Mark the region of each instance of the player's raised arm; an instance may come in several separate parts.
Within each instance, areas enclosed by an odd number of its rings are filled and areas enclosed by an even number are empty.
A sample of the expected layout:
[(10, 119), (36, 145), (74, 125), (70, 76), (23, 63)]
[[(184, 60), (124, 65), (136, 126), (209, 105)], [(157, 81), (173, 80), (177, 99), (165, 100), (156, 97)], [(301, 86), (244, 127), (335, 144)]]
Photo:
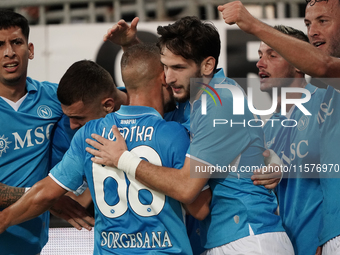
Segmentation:
[[(338, 78), (340, 75), (340, 59), (332, 57), (310, 44), (280, 32), (268, 25), (253, 17), (246, 9), (240, 1), (235, 1), (218, 7), (218, 9), (222, 14), (224, 20), (228, 25), (236, 24), (244, 31), (254, 35), (272, 48), (294, 66), (303, 72), (311, 76), (319, 78)], [(336, 88), (340, 88), (340, 84), (337, 82), (328, 81), (329, 84)], [(308, 21), (306, 18), (305, 22), (308, 30)]]
[(111, 28), (107, 30), (107, 34), (104, 35), (103, 40), (105, 41), (109, 41), (122, 47), (123, 51), (127, 48), (133, 45), (140, 43), (140, 41), (137, 36), (137, 26), (139, 19), (138, 17), (135, 17), (132, 21), (130, 25), (129, 26), (125, 20), (121, 20)]

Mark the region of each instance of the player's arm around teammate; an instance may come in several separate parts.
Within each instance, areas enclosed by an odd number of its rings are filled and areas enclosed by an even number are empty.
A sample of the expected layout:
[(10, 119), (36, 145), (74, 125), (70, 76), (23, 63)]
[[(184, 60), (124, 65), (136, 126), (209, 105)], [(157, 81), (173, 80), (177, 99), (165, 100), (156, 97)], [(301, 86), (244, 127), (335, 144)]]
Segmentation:
[[(237, 24), (241, 30), (254, 35), (271, 47), (288, 61), (301, 71), (313, 77), (324, 78), (338, 78), (340, 70), (340, 59), (326, 54), (311, 44), (283, 34), (252, 16), (243, 5), (241, 1), (235, 1), (218, 7), (219, 12), (220, 11), (225, 22), (230, 25)], [(312, 27), (311, 20), (309, 20), (306, 15), (305, 23), (309, 31)], [(328, 80), (328, 84), (337, 88), (339, 88), (339, 82)], [(324, 21), (322, 19), (312, 21), (316, 23)], [(330, 22), (325, 18), (324, 18), (325, 22)]]

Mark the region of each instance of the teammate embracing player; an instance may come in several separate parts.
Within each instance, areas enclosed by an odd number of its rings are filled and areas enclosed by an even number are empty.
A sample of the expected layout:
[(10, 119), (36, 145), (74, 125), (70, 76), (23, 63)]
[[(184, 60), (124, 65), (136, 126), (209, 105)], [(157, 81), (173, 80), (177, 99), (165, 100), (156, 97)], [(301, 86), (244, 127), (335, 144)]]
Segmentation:
[(263, 23), (250, 15), (240, 1), (232, 2), (218, 7), (222, 13), (224, 21), (228, 24), (236, 24), (245, 32), (253, 34), (270, 46), (290, 63), (303, 72), (313, 77), (320, 78), (333, 78), (324, 80), (324, 82), (329, 85), (319, 111), (320, 143), (320, 162), (322, 166), (326, 167), (326, 173), (321, 174), (320, 183), (322, 188), (323, 196), (322, 216), (323, 226), (319, 236), (319, 245), (322, 245), (322, 255), (328, 255), (339, 254), (340, 250), (339, 242), (340, 238), (340, 198), (338, 194), (340, 183), (339, 172), (340, 160), (338, 146), (338, 142), (340, 140), (339, 121), (340, 96), (339, 92), (340, 84), (339, 80), (334, 78), (340, 78), (340, 35), (339, 31), (340, 27), (340, 1), (336, 0), (306, 0), (305, 24), (307, 28), (307, 34), (311, 44), (306, 43), (284, 34)]
[[(95, 241), (94, 254), (192, 254), (191, 249), (183, 221), (181, 204), (173, 199), (153, 190), (148, 188), (131, 177), (116, 169), (98, 164), (93, 164), (91, 160), (92, 155), (85, 151), (86, 144), (85, 139), (95, 132), (113, 140), (111, 128), (113, 124), (118, 126), (129, 143), (130, 149), (136, 154), (156, 164), (180, 168), (183, 164), (185, 155), (189, 142), (188, 134), (184, 127), (177, 123), (163, 121), (164, 101), (168, 102), (172, 95), (171, 88), (165, 84), (163, 68), (161, 64), (159, 51), (156, 46), (142, 45), (137, 45), (126, 51), (122, 58), (122, 77), (129, 95), (130, 105), (121, 107), (116, 113), (109, 114), (104, 118), (97, 120), (91, 121), (77, 131), (69, 149), (61, 162), (52, 169), (50, 175), (34, 186), (15, 204), (6, 209), (0, 214), (1, 222), (1, 232), (10, 225), (26, 220), (44, 211), (57, 199), (69, 190), (75, 190), (82, 185), (84, 177), (87, 180), (95, 206)], [(74, 75), (84, 75), (81, 70), (76, 70)]]

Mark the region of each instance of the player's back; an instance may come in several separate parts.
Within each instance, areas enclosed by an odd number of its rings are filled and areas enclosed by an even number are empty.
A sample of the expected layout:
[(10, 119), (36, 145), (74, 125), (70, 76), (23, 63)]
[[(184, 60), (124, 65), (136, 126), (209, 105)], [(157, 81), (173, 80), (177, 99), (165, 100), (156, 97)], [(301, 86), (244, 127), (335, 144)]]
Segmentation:
[[(91, 155), (87, 154), (86, 159), (85, 173), (93, 199), (96, 213), (95, 240), (95, 254), (163, 254), (192, 254), (184, 223), (181, 204), (177, 201), (160, 193), (148, 188), (123, 172), (113, 168), (91, 163)], [(148, 107), (132, 106), (122, 106), (118, 112), (108, 115), (103, 119), (89, 122), (85, 127), (85, 136), (90, 137), (91, 133), (97, 133), (108, 139), (113, 139), (111, 128), (115, 124), (125, 139), (129, 150), (145, 160), (157, 165), (178, 168), (182, 167), (189, 142), (187, 131), (178, 123), (164, 121), (156, 110)]]

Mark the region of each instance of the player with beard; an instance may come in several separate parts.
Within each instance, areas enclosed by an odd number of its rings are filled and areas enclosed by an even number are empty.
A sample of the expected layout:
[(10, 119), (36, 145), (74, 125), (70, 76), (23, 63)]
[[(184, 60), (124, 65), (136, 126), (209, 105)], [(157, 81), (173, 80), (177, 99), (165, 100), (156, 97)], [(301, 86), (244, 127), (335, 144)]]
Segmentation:
[[(222, 69), (217, 69), (218, 59), (220, 52), (220, 41), (218, 33), (212, 24), (203, 22), (195, 17), (185, 17), (172, 24), (158, 27), (157, 31), (160, 36), (158, 44), (161, 50), (161, 61), (164, 66), (167, 84), (171, 85), (177, 100), (186, 100), (190, 97), (192, 105), (192, 110), (190, 127), (191, 143), (183, 168), (179, 171), (174, 169), (155, 166), (143, 160), (141, 161), (127, 151), (123, 138), (117, 136), (118, 132), (116, 128), (111, 129), (116, 135), (117, 141), (110, 141), (97, 135), (92, 136), (97, 142), (87, 138), (87, 142), (98, 150), (87, 148), (87, 151), (100, 158), (91, 158), (96, 163), (115, 166), (124, 171), (130, 176), (153, 188), (186, 204), (192, 203), (205, 185), (209, 183), (212, 193), (211, 205), (209, 199), (203, 200), (200, 207), (190, 213), (202, 220), (201, 231), (201, 238), (204, 248), (208, 249), (207, 254), (217, 254), (221, 253), (236, 254), (293, 254), (293, 248), (288, 237), (284, 231), (279, 216), (275, 215), (276, 205), (276, 198), (273, 192), (269, 191), (262, 186), (255, 186), (250, 178), (253, 172), (241, 173), (240, 169), (244, 167), (264, 165), (262, 153), (264, 149), (263, 129), (252, 129), (248, 126), (236, 125), (218, 125), (214, 128), (212, 124), (213, 119), (221, 118), (232, 119), (236, 122), (248, 121), (254, 117), (245, 104), (245, 114), (241, 116), (233, 115), (232, 96), (230, 91), (218, 86), (230, 85), (233, 89), (241, 89), (235, 82), (225, 76)], [(229, 173), (228, 177), (213, 178), (204, 174), (198, 178), (190, 178), (190, 165), (195, 167), (218, 166), (233, 166), (237, 169), (236, 173)], [(207, 115), (201, 115), (201, 95), (207, 95), (203, 90), (211, 87), (221, 96), (221, 106), (216, 107), (212, 100), (207, 100)], [(190, 89), (190, 78), (202, 76), (201, 83), (195, 83)], [(200, 195), (208, 193), (210, 189), (203, 191)], [(271, 242), (271, 247), (265, 245)]]
[[(311, 99), (303, 105), (308, 111), (312, 113), (312, 116), (305, 116), (299, 108), (294, 105), (287, 105), (287, 115), (281, 115), (280, 111), (281, 103), (281, 93), (278, 92), (277, 108), (276, 111), (264, 127), (264, 130), (267, 146), (276, 152), (287, 166), (291, 165), (296, 167), (304, 164), (316, 165), (320, 164), (320, 152), (319, 148), (320, 138), (319, 125), (317, 119), (319, 107), (325, 94), (325, 89), (319, 89), (306, 81), (302, 72), (290, 64), (281, 56), (265, 43), (261, 42), (259, 50), (259, 54), (260, 60), (256, 63), (259, 70), (260, 84), (260, 89), (271, 94), (274, 87), (281, 91), (281, 88), (287, 87), (294, 88), (304, 88), (310, 91)], [(285, 229), (292, 242), (294, 248), (295, 254), (307, 254), (314, 255), (318, 249), (318, 236), (321, 230), (322, 217), (321, 216), (323, 196), (318, 173), (313, 175), (309, 174), (297, 173), (292, 172), (290, 173), (284, 173), (284, 177), (276, 188), (279, 204), (279, 210), (283, 223)], [(278, 31), (299, 39), (308, 42), (308, 38), (303, 32), (290, 27), (281, 25), (273, 27)], [(289, 99), (299, 99), (303, 95), (300, 91), (293, 93), (288, 93), (284, 96)], [(281, 125), (281, 121), (285, 121), (286, 125), (296, 127), (285, 127)], [(292, 120), (296, 121), (297, 125), (293, 125)]]
[[(283, 34), (262, 22), (251, 16), (239, 0), (219, 7), (224, 19), (227, 24), (236, 24), (245, 32), (253, 34), (270, 46), (290, 63), (303, 72), (317, 78), (340, 78), (340, 32), (340, 1), (336, 0), (307, 0), (305, 16), (305, 23), (310, 44), (301, 41), (289, 36)], [(318, 121), (321, 133), (320, 148), (321, 160), (320, 158), (321, 166), (325, 166), (324, 173), (320, 174), (320, 181), (324, 197), (322, 213), (323, 217), (323, 227), (319, 237), (322, 248), (322, 253), (327, 255), (332, 254), (338, 254), (340, 250), (338, 243), (340, 239), (340, 220), (338, 216), (340, 212), (340, 197), (337, 196), (340, 183), (339, 175), (337, 170), (340, 164), (338, 152), (338, 142), (340, 139), (340, 133), (337, 127), (340, 117), (337, 110), (340, 106), (340, 97), (339, 93), (340, 83), (338, 79), (324, 79), (323, 82), (329, 85), (324, 98), (320, 106)]]
[[(34, 45), (29, 42), (29, 28), (27, 20), (21, 15), (8, 10), (0, 10), (0, 103), (1, 107), (0, 164), (0, 208), (3, 209), (16, 201), (36, 182), (47, 176), (49, 170), (50, 134), (54, 125), (58, 122), (63, 114), (56, 93), (58, 84), (37, 81), (27, 76), (28, 62), (34, 58)], [(2, 254), (25, 254), (34, 255), (38, 254), (46, 243), (48, 238), (49, 212), (22, 224), (10, 227), (0, 237), (0, 249)], [(67, 220), (77, 228), (85, 227), (91, 230), (91, 226), (87, 222), (93, 223), (93, 219), (86, 214), (86, 210), (67, 196), (64, 196), (49, 210), (55, 215)]]
[[(112, 137), (111, 126), (114, 124), (120, 127), (121, 134), (128, 138), (129, 147), (138, 155), (155, 163), (170, 167), (182, 167), (189, 141), (187, 131), (180, 124), (173, 122), (167, 122), (162, 118), (165, 103), (172, 95), (172, 91), (164, 81), (164, 72), (159, 60), (159, 50), (155, 45), (151, 46), (141, 44), (130, 48), (123, 54), (121, 63), (122, 69), (122, 77), (128, 93), (130, 102), (129, 106), (121, 106), (117, 112), (108, 114), (103, 118), (96, 120), (90, 121), (77, 131), (62, 161), (53, 168), (49, 176), (38, 183), (18, 202), (4, 210), (0, 215), (2, 225), (1, 232), (8, 226), (28, 219), (46, 210), (52, 203), (66, 192), (71, 190), (75, 191), (82, 185), (84, 177), (87, 180), (95, 206), (96, 223), (95, 228), (95, 243), (94, 254), (192, 254), (191, 249), (183, 221), (181, 204), (173, 199), (146, 187), (137, 181), (118, 170), (105, 166), (92, 163), (91, 159), (92, 155), (85, 151), (86, 144), (84, 139), (95, 132), (106, 137)], [(110, 80), (109, 84), (113, 84), (112, 78), (108, 72), (96, 65), (90, 70), (86, 62), (79, 61), (70, 67), (61, 81), (61, 86), (73, 81), (89, 83), (89, 87), (97, 82), (98, 84)], [(72, 116), (72, 109), (77, 109), (77, 104), (65, 111)], [(113, 107), (108, 102), (107, 107)]]

